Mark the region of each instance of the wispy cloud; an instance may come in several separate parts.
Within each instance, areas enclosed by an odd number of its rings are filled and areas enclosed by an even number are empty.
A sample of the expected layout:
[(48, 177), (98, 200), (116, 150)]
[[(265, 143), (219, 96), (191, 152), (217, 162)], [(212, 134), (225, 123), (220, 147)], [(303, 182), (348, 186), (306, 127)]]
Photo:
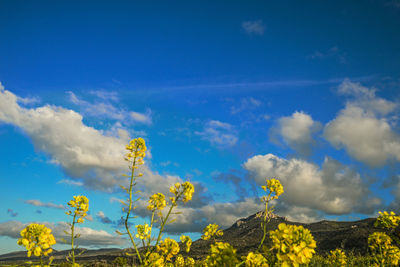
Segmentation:
[(257, 20), (253, 21), (246, 21), (242, 22), (242, 28), (249, 34), (260, 35), (264, 35), (265, 29), (265, 25), (262, 20)]
[(135, 112), (130, 112), (130, 116), (134, 122), (139, 123), (150, 125), (152, 124), (152, 119), (151, 115), (152, 113), (150, 109), (147, 109), (145, 113)]
[(241, 112), (245, 110), (253, 109), (262, 105), (262, 102), (252, 97), (245, 97), (247, 98), (242, 98), (241, 97), (240, 102), (237, 106), (236, 104), (232, 106), (231, 107), (231, 114), (236, 114)]
[(42, 202), (39, 200), (27, 200), (23, 202), (34, 206), (43, 207), (52, 208), (61, 209), (65, 209), (65, 206), (64, 206), (60, 204), (55, 204), (51, 202)]
[(18, 213), (14, 211), (14, 210), (9, 208), (7, 211), (7, 212), (11, 217), (15, 217), (19, 214)]
[(218, 146), (227, 147), (235, 145), (237, 143), (238, 139), (236, 132), (233, 126), (228, 123), (221, 122), (217, 120), (211, 120), (204, 125), (204, 129), (201, 131), (196, 131), (195, 134), (200, 136), (204, 139), (208, 141), (212, 144)]
[(313, 54), (309, 55), (309, 58), (314, 59), (322, 59), (333, 58), (337, 58), (340, 63), (345, 64), (347, 63), (346, 54), (346, 53), (341, 50), (336, 46), (334, 46), (324, 52), (319, 51), (315, 51)]
[(57, 184), (65, 184), (75, 186), (81, 186), (84, 184), (81, 182), (68, 179), (63, 179), (59, 181), (58, 180)]
[(113, 222), (110, 218), (105, 215), (103, 211), (99, 211), (96, 215), (96, 216), (100, 222), (104, 223), (105, 224), (112, 224)]

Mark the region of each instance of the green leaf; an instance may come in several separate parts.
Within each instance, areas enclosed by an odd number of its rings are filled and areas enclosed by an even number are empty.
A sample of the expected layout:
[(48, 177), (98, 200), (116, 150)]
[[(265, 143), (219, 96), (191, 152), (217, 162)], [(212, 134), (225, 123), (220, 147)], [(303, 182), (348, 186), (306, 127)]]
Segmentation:
[(115, 232), (120, 235), (125, 235), (123, 233), (117, 230)]
[(82, 234), (77, 234), (73, 237), (75, 238), (79, 238), (81, 235)]
[(128, 256), (135, 256), (135, 254), (130, 253), (126, 252), (125, 254)]
[(166, 223), (166, 224), (170, 224), (176, 221), (176, 219), (172, 219), (172, 220)]
[(70, 235), (72, 234), (64, 230), (64, 233), (69, 236)]

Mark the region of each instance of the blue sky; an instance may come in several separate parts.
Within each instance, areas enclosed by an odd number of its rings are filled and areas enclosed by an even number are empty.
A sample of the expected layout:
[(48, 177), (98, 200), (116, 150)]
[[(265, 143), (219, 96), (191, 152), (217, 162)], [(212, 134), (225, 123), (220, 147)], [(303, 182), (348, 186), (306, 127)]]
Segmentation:
[(113, 1), (0, 1), (0, 184), (2, 189), (0, 217), (0, 254), (21, 249), (16, 243), (20, 230), (30, 222), (41, 222), (52, 228), (57, 238), (61, 238), (69, 218), (64, 214), (66, 203), (75, 195), (84, 194), (90, 199), (90, 219), (82, 225), (80, 245), (86, 247), (127, 247), (128, 243), (114, 234), (122, 214), (118, 199), (126, 198), (118, 189), (118, 184), (125, 183), (121, 174), (129, 169), (123, 159), (124, 146), (131, 138), (142, 137), (146, 140), (149, 151), (139, 184), (144, 196), (137, 209), (138, 223), (146, 222), (145, 202), (149, 195), (159, 191), (167, 193), (170, 185), (178, 181), (190, 180), (196, 187), (195, 199), (180, 209), (183, 213), (168, 229), (168, 235), (175, 237), (186, 231), (195, 239), (207, 223), (217, 223), (225, 227), (262, 209), (259, 198), (263, 194), (259, 188), (267, 178), (280, 178), (286, 192), (277, 204), (276, 213), (296, 221), (309, 222), (323, 219), (352, 220), (374, 216), (381, 210), (400, 211), (400, 134), (399, 123), (400, 91), (400, 4), (399, 0), (372, 1), (348, 1), (180, 1)]

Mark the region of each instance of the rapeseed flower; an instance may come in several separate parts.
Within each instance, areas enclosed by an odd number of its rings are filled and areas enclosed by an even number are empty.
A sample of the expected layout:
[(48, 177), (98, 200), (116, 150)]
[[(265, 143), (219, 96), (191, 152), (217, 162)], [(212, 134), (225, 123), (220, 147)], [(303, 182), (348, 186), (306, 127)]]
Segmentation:
[(20, 232), (21, 238), (17, 240), (18, 245), (23, 245), (27, 250), (27, 256), (31, 258), (32, 252), (36, 257), (41, 257), (42, 255), (46, 256), (53, 251), (51, 246), (57, 243), (53, 235), (51, 230), (45, 226), (40, 224), (30, 224)]
[(136, 238), (138, 238), (142, 240), (145, 240), (150, 238), (151, 227), (147, 224), (143, 224), (145, 225), (138, 225), (136, 226), (137, 230)]
[(327, 259), (327, 263), (330, 265), (340, 267), (338, 266), (342, 267), (346, 266), (347, 261), (347, 257), (344, 252), (340, 249), (335, 249), (337, 250), (330, 251), (330, 254)]
[(281, 262), (282, 266), (299, 266), (299, 264), (308, 264), (312, 257), (313, 253), (315, 253), (316, 243), (310, 231), (302, 226), (288, 225), (281, 223), (276, 230), (270, 232), (270, 237), (273, 242), (273, 248), (277, 250), (277, 257), (279, 262)]
[(205, 261), (206, 266), (234, 266), (239, 262), (236, 255), (236, 249), (233, 248), (229, 243), (223, 242), (217, 242), (214, 244), (212, 244), (208, 255)]
[(223, 231), (222, 230), (218, 230), (219, 226), (216, 224), (209, 224), (208, 226), (203, 229), (204, 234), (200, 237), (204, 240), (208, 240), (212, 237), (215, 236), (219, 237), (223, 235)]
[(174, 240), (170, 238), (166, 238), (157, 246), (157, 250), (161, 252), (161, 254), (165, 256), (166, 261), (171, 261), (171, 258), (179, 253), (180, 247), (179, 249), (179, 244)]
[(376, 227), (380, 226), (387, 229), (392, 229), (396, 228), (399, 224), (400, 220), (400, 216), (396, 216), (396, 214), (392, 211), (389, 213), (386, 211), (382, 212), (379, 212), (380, 215), (375, 222), (374, 225)]
[(189, 253), (192, 243), (192, 241), (190, 237), (185, 235), (181, 235), (180, 238), (181, 242), (185, 244), (186, 246), (186, 252)]
[(148, 210), (154, 210), (156, 209), (160, 211), (164, 209), (166, 207), (167, 203), (165, 199), (165, 195), (161, 193), (156, 193), (151, 196), (148, 202), (149, 202), (149, 205), (147, 207)]
[(248, 267), (267, 267), (269, 266), (267, 261), (264, 256), (259, 253), (257, 253), (249, 252), (247, 256), (246, 258), (245, 256), (245, 266)]

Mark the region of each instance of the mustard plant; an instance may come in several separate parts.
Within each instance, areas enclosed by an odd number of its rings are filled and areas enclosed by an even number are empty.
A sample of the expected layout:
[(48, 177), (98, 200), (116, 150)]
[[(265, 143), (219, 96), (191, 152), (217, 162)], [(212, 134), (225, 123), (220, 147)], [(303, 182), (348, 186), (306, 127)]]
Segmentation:
[(225, 242), (215, 242), (215, 244), (212, 244), (210, 249), (209, 254), (205, 260), (204, 263), (205, 266), (234, 266), (240, 262), (237, 258), (236, 251), (229, 243)]
[(262, 197), (261, 200), (264, 203), (265, 207), (264, 215), (262, 225), (263, 232), (263, 236), (259, 246), (258, 251), (262, 246), (265, 240), (265, 238), (267, 234), (267, 224), (270, 220), (272, 212), (273, 212), (274, 208), (273, 206), (269, 206), (269, 203), (273, 200), (278, 199), (279, 196), (284, 193), (283, 187), (279, 180), (275, 179), (269, 179), (271, 180), (266, 180), (267, 185), (266, 186), (264, 185), (260, 187), (264, 190), (264, 191), (268, 193), (267, 195)]
[[(18, 245), (22, 245), (26, 247), (28, 257), (31, 257), (32, 253), (37, 257), (39, 257), (40, 261), (40, 266), (43, 266), (43, 261), (42, 256), (47, 256), (53, 251), (51, 246), (57, 243), (52, 233), (51, 234), (52, 230), (48, 228), (44, 225), (38, 224), (30, 224), (20, 232), (21, 238), (17, 241)], [(49, 265), (51, 264), (53, 258), (51, 256), (50, 260)]]
[(302, 226), (290, 225), (285, 224), (281, 223), (275, 231), (270, 231), (270, 237), (273, 243), (272, 248), (277, 250), (277, 258), (281, 266), (299, 266), (299, 264), (308, 264), (310, 261), (314, 253), (315, 253), (316, 243), (310, 231)]
[(222, 230), (218, 230), (219, 226), (216, 224), (209, 224), (208, 226), (203, 229), (203, 235), (200, 237), (204, 240), (208, 240), (213, 237), (215, 242), (215, 237), (219, 237), (223, 236), (223, 232)]
[(245, 256), (241, 257), (244, 259), (245, 265), (247, 267), (268, 267), (269, 265), (267, 260), (262, 254), (258, 253), (249, 252), (246, 258)]
[[(137, 207), (133, 205), (138, 199), (133, 200), (133, 189), (136, 184), (136, 179), (144, 174), (140, 173), (136, 174), (135, 171), (140, 165), (144, 164), (144, 158), (146, 154), (146, 150), (147, 150), (144, 139), (140, 138), (137, 138), (130, 141), (128, 145), (126, 145), (126, 149), (128, 152), (125, 156), (125, 160), (129, 162), (129, 167), (131, 171), (130, 174), (130, 185), (128, 189), (122, 185), (120, 185), (122, 189), (126, 191), (129, 195), (128, 204), (122, 201), (121, 203), (128, 206), (122, 210), (126, 212), (124, 223), (128, 235), (132, 244), (135, 249), (136, 253), (140, 263), (142, 263), (142, 259), (129, 226), (129, 220), (131, 217), (131, 212)], [(123, 234), (118, 232), (116, 233)]]
[(372, 253), (373, 257), (374, 265), (377, 266), (388, 266), (393, 265), (397, 266), (400, 259), (400, 249), (396, 246), (392, 245), (392, 238), (385, 233), (381, 232), (375, 232), (369, 236), (368, 241), (368, 245)]
[[(73, 199), (68, 202), (68, 205), (71, 210), (67, 211), (66, 214), (73, 217), (72, 222), (73, 223), (68, 223), (70, 227), (71, 232), (70, 233), (66, 232), (65, 233), (71, 236), (71, 251), (70, 256), (72, 260), (72, 267), (79, 266), (79, 265), (75, 263), (75, 249), (79, 246), (75, 246), (74, 242), (76, 238), (80, 238), (80, 234), (75, 234), (75, 224), (79, 224), (84, 222), (84, 218), (86, 217), (89, 207), (89, 201), (87, 197), (79, 195), (80, 196), (74, 196)], [(79, 254), (79, 255), (83, 253), (83, 251)], [(68, 258), (67, 256), (67, 260), (69, 260)]]
[(341, 249), (337, 248), (337, 249), (330, 251), (330, 253), (326, 261), (331, 266), (339, 267), (343, 267), (346, 266), (347, 261), (347, 257), (343, 251)]

